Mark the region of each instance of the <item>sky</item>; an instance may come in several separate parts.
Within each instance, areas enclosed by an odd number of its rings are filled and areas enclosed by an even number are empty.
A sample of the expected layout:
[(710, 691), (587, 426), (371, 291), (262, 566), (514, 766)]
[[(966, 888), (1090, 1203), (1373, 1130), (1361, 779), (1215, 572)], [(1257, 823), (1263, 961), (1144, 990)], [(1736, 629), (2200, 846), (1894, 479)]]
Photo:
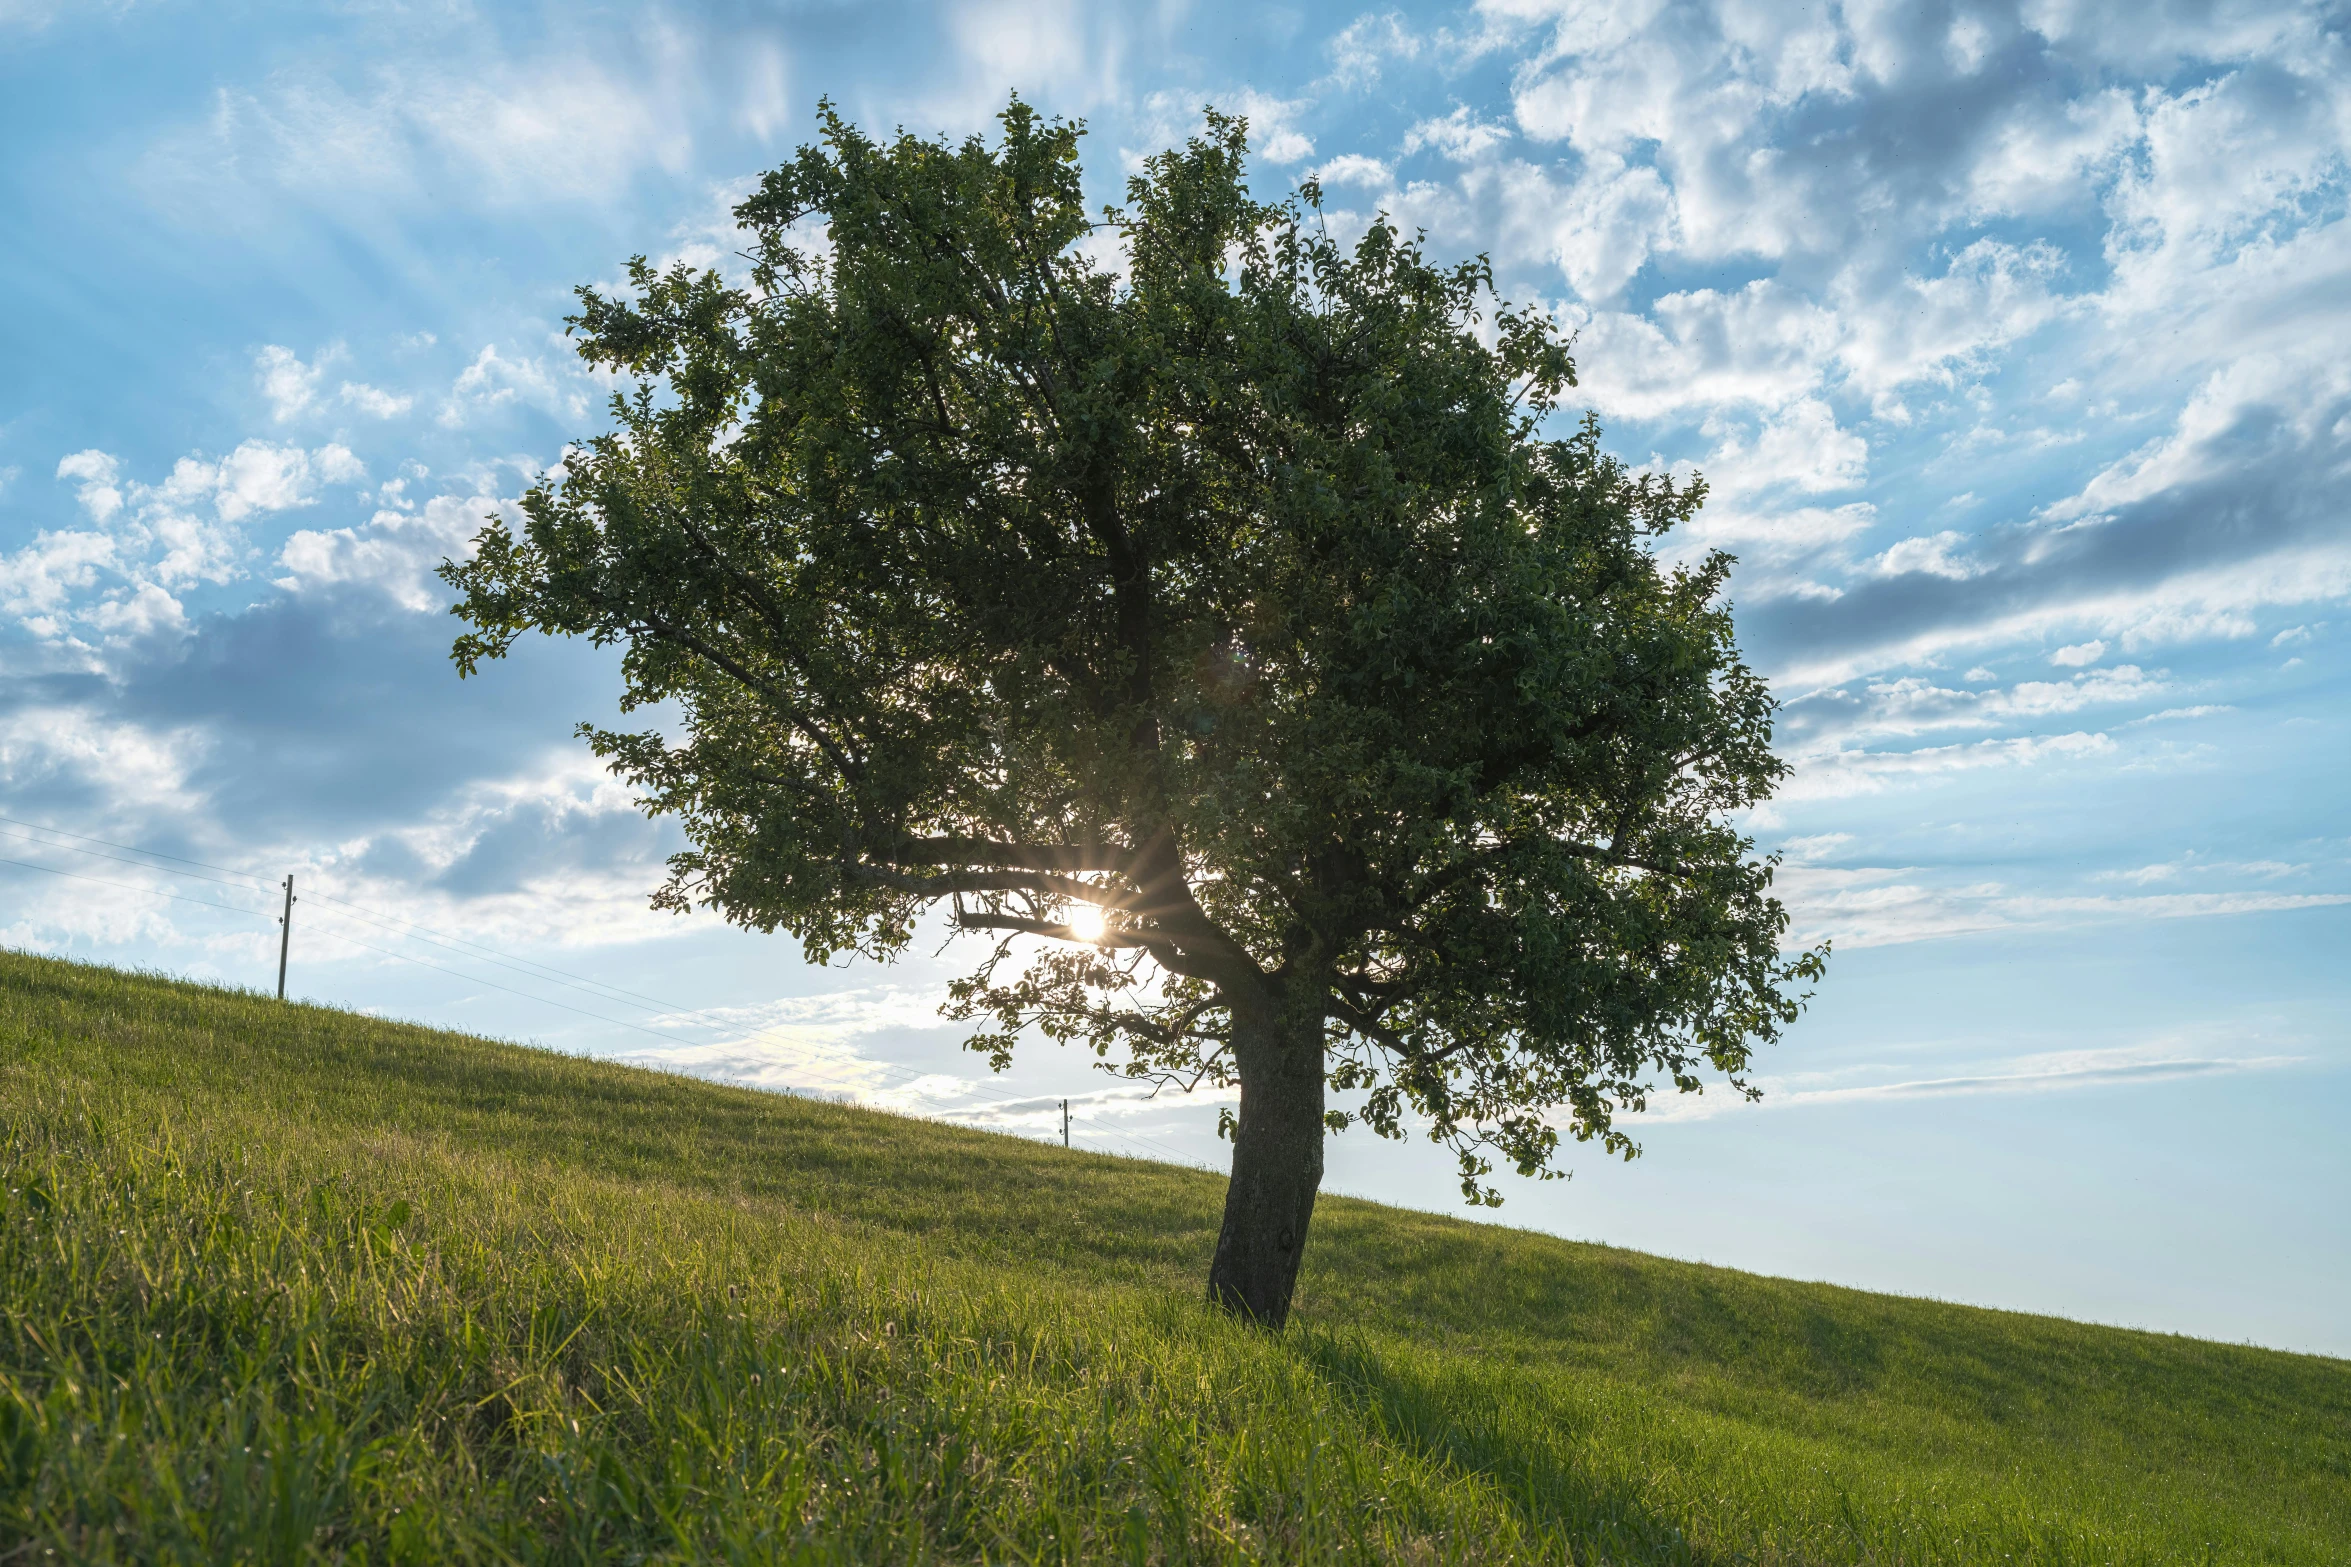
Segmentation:
[[(280, 880), (293, 875), (292, 996), (1047, 1138), (1123, 1153), (1223, 1167), (1213, 1100), (1148, 1099), (1041, 1041), (995, 1078), (935, 1009), (971, 952), (939, 938), (892, 965), (808, 966), (793, 943), (646, 907), (679, 837), (597, 767), (572, 730), (616, 715), (612, 656), (547, 640), (460, 684), (437, 565), (603, 418), (611, 388), (564, 341), (574, 285), (617, 281), (631, 255), (736, 268), (730, 206), (811, 133), (820, 97), (873, 130), (982, 134), (1011, 94), (1086, 123), (1087, 182), (1103, 199), (1211, 104), (1248, 115), (1263, 194), (1314, 175), (1342, 232), (1387, 212), (1442, 258), (1489, 254), (1503, 290), (1574, 332), (1579, 392), (1628, 463), (1706, 475), (1712, 500), (1667, 554), (1728, 549), (1740, 642), (1778, 694), (1789, 784), (1741, 825), (1781, 864), (1794, 942), (1836, 948), (1810, 1013), (1759, 1064), (1760, 1104), (1718, 1091), (1654, 1102), (1629, 1165), (1574, 1149), (1566, 1183), (1505, 1181), (1496, 1222), (1788, 1276), (2351, 1357), (2351, 518), (2351, 16), (2342, 5), (1501, 0), (1420, 6), (875, 0), (649, 6), (0, 0), (0, 945), (273, 988)], [(1333, 1140), (1326, 1189), (1461, 1212), (1447, 1156), (1353, 1131)]]

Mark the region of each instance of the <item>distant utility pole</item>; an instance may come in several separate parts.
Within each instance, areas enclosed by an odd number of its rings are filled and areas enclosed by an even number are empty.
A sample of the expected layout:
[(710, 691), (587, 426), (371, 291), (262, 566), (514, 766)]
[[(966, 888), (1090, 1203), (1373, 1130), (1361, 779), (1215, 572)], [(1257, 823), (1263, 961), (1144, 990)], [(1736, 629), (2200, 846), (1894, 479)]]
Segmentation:
[(279, 1001), (285, 1000), (287, 966), (290, 938), (290, 924), (291, 910), (295, 900), (293, 875), (289, 874), (284, 881), (285, 897), (284, 913), (281, 918), (281, 947), (277, 994)]
[(1070, 1122), (1069, 1101), (1065, 1098), (1061, 1100), (1062, 1128), (1065, 1148), (1070, 1146)]

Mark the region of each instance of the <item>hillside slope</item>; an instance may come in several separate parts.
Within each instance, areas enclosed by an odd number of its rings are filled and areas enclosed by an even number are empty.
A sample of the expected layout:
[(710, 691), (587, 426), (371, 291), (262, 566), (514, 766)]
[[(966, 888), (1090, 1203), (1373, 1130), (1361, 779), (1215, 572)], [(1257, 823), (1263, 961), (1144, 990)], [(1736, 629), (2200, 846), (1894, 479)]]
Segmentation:
[(1195, 1300), (1222, 1193), (1215, 1176), (627, 1069), (332, 1011), (19, 955), (0, 959), (0, 1561), (1545, 1561), (1706, 1563), (2351, 1562), (2351, 1364), (1754, 1277), (1337, 1198), (1321, 1206), (1293, 1330), (1276, 1339), (1227, 1323)]

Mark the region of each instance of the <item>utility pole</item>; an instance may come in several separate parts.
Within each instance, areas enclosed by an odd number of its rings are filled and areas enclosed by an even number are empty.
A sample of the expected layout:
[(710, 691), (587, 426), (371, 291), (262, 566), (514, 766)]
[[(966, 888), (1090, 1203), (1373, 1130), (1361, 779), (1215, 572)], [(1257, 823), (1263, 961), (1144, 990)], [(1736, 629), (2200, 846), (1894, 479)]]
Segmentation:
[(295, 900), (293, 875), (289, 874), (284, 881), (285, 897), (284, 913), (281, 918), (281, 950), (278, 980), (277, 997), (281, 1002), (285, 999), (287, 966), (290, 941), (290, 924), (291, 910)]
[(1065, 1097), (1061, 1100), (1062, 1126), (1065, 1150), (1070, 1144), (1070, 1121), (1069, 1102)]

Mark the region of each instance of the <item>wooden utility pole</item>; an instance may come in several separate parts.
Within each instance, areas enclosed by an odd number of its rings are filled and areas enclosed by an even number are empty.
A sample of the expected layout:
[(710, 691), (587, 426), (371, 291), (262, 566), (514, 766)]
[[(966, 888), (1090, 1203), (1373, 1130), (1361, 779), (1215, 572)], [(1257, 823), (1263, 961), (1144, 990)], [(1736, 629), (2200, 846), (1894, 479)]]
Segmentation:
[(1065, 1097), (1061, 1100), (1062, 1122), (1062, 1128), (1065, 1148), (1070, 1146), (1070, 1121), (1069, 1102)]
[(291, 911), (295, 898), (293, 889), (294, 877), (290, 873), (284, 881), (285, 897), (284, 913), (281, 918), (281, 947), (277, 994), (279, 1001), (285, 1000), (287, 966), (290, 941), (290, 923)]

